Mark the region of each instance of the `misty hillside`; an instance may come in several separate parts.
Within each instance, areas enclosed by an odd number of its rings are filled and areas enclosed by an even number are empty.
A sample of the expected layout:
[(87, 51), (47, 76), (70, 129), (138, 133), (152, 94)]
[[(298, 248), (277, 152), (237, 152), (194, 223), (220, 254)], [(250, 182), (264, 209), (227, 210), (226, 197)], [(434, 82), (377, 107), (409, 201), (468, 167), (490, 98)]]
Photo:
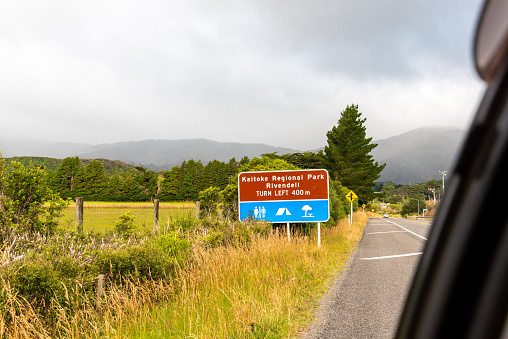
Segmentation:
[(59, 142), (56, 143), (32, 139), (20, 138), (12, 138), (6, 139), (0, 138), (0, 150), (2, 153), (3, 157), (29, 156), (38, 157), (45, 157), (61, 159), (72, 156), (76, 156), (82, 153), (87, 152), (95, 146), (90, 144)]
[(116, 159), (133, 164), (142, 164), (148, 168), (158, 170), (170, 170), (174, 165), (179, 165), (184, 161), (191, 159), (200, 160), (205, 164), (213, 160), (217, 160), (226, 162), (234, 157), (238, 160), (245, 156), (250, 158), (257, 157), (264, 153), (278, 152), (280, 154), (299, 152), (293, 149), (276, 147), (263, 144), (246, 144), (229, 142), (225, 143), (202, 139), (187, 139), (185, 140), (147, 140), (136, 142), (129, 142), (106, 145), (98, 145), (95, 149), (85, 153), (79, 154), (80, 157), (91, 158), (103, 158)]
[(203, 139), (167, 140), (147, 140), (95, 145), (72, 143), (52, 143), (21, 139), (0, 140), (0, 149), (4, 157), (27, 156), (58, 158), (62, 159), (71, 156), (77, 156), (88, 159), (104, 159), (119, 160), (131, 164), (144, 166), (155, 171), (170, 170), (173, 166), (178, 165), (189, 159), (200, 160), (205, 164), (212, 160), (227, 162), (234, 157), (238, 160), (245, 156), (250, 158), (258, 157), (262, 154), (276, 152), (280, 154), (299, 152), (298, 150), (271, 146), (263, 144), (248, 144), (228, 142), (219, 142)]
[(450, 171), (454, 159), (457, 155), (464, 133), (465, 132), (458, 129), (429, 127), (414, 130), (400, 135), (385, 139), (375, 141), (378, 145), (371, 153), (376, 161), (381, 164), (386, 162), (386, 166), (378, 180), (380, 182), (391, 182), (405, 185), (425, 182), (432, 178), (441, 179), (439, 171), (446, 170)]

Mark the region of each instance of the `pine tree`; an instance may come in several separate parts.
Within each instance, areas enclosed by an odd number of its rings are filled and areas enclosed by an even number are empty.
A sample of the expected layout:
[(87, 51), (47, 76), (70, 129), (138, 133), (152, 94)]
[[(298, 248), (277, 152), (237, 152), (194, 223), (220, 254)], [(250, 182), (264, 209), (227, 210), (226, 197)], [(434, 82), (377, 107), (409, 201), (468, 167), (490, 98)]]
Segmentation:
[(215, 160), (211, 160), (204, 168), (203, 173), (203, 189), (207, 189), (207, 188), (215, 186), (216, 170), (218, 166), (219, 161)]
[(113, 174), (109, 179), (106, 195), (108, 199), (107, 200), (115, 201), (119, 201), (124, 200), (121, 198), (123, 198), (121, 190), (121, 179), (119, 174)]
[(102, 163), (98, 160), (93, 160), (87, 165), (82, 174), (78, 173), (76, 180), (76, 189), (78, 194), (89, 200), (103, 200), (106, 194), (107, 184), (107, 178)]
[(202, 160), (198, 160), (194, 165), (190, 174), (192, 175), (192, 194), (190, 198), (194, 201), (197, 200), (198, 195), (200, 191), (204, 189), (203, 184), (203, 176), (204, 166), (201, 161)]
[(81, 162), (78, 157), (66, 157), (62, 162), (57, 170), (51, 174), (50, 182), (50, 186), (53, 191), (59, 193), (63, 197), (74, 197), (73, 192), (75, 188), (76, 180), (79, 171), (82, 171)]
[(137, 184), (136, 186), (137, 190), (136, 194), (140, 200), (145, 201), (153, 199), (156, 194), (157, 190), (158, 182), (158, 176), (153, 170), (148, 170), (142, 166), (136, 166), (134, 173), (134, 179)]
[(177, 199), (179, 183), (179, 177), (180, 169), (178, 166), (174, 166), (171, 171), (167, 171), (163, 172), (163, 180), (161, 184), (161, 192), (157, 196), (157, 198), (166, 201), (175, 201), (179, 199)]
[(372, 138), (366, 138), (366, 128), (364, 124), (366, 120), (358, 110), (358, 105), (348, 105), (341, 115), (337, 125), (333, 127), (331, 131), (327, 132), (328, 144), (320, 154), (323, 163), (333, 179), (337, 180), (344, 186), (352, 190), (358, 195), (361, 202), (365, 202), (373, 198), (374, 194), (372, 189), (375, 180), (379, 178), (381, 172), (384, 168), (386, 164), (379, 165), (369, 153), (378, 145), (371, 142)]
[(193, 176), (195, 165), (193, 158), (188, 161), (183, 161), (180, 167), (180, 172), (178, 184), (179, 184), (178, 189), (178, 194), (177, 196), (178, 200), (183, 201), (191, 200), (192, 194), (192, 188)]

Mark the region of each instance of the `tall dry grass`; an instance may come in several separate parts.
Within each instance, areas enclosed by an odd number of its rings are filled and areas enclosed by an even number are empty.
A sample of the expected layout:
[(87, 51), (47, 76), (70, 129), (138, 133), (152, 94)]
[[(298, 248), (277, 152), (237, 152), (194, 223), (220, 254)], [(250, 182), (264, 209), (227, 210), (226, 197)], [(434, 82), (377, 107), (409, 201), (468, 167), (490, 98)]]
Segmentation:
[(266, 237), (256, 237), (248, 244), (213, 248), (193, 247), (186, 266), (178, 270), (175, 278), (161, 281), (142, 282), (131, 280), (122, 287), (110, 286), (105, 296), (99, 299), (94, 295), (84, 295), (77, 285), (75, 291), (68, 291), (68, 308), (54, 303), (46, 307), (52, 307), (57, 318), (56, 326), (48, 329), (44, 319), (38, 318), (29, 301), (18, 298), (3, 280), (1, 294), (8, 300), (4, 316), (0, 321), (0, 338), (239, 338), (284, 338), (293, 336), (310, 321), (318, 299), (325, 291), (337, 272), (341, 270), (362, 234), (367, 218), (364, 213), (355, 213), (355, 225), (349, 226), (345, 219), (334, 227), (322, 230), (321, 248), (317, 248), (317, 238), (293, 234), (289, 243), (286, 235), (273, 233)]

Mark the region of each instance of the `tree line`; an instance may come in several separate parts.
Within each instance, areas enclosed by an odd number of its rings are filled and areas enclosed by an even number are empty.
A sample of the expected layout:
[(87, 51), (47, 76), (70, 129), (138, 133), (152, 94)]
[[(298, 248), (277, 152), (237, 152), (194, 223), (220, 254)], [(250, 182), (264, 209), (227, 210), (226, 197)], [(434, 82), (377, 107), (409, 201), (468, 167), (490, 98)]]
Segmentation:
[(415, 213), (421, 213), (427, 206), (426, 200), (427, 201), (439, 200), (442, 192), (442, 183), (440, 183), (434, 178), (422, 184), (404, 185), (397, 185), (390, 182), (384, 183), (383, 185), (379, 184), (383, 188), (377, 193), (376, 201), (387, 203), (394, 205), (400, 205), (401, 209), (400, 213), (403, 215)]
[(135, 166), (132, 171), (121, 174), (106, 174), (102, 163), (98, 160), (94, 160), (84, 166), (78, 157), (69, 157), (64, 159), (56, 171), (49, 172), (47, 180), (49, 187), (63, 198), (69, 198), (82, 197), (86, 200), (103, 201), (149, 201), (156, 199), (163, 201), (192, 201), (197, 200), (199, 192), (209, 187), (216, 186), (222, 189), (231, 181), (231, 177), (237, 174), (238, 169), (241, 164), (250, 160), (246, 157), (239, 161), (232, 157), (228, 163), (214, 160), (205, 165), (200, 161), (189, 160), (184, 162), (179, 166), (175, 166), (169, 171), (155, 172), (140, 166)]

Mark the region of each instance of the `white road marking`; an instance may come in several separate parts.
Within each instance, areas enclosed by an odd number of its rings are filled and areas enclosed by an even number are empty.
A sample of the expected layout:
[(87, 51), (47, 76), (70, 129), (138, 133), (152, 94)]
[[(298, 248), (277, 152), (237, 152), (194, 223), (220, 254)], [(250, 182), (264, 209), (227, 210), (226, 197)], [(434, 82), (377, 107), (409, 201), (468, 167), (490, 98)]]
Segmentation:
[(400, 225), (398, 225), (398, 224), (388, 220), (386, 221), (395, 225), (412, 234), (423, 239), (423, 240), (427, 240), (428, 239), (424, 237), (403, 227)]
[(415, 253), (403, 254), (399, 255), (383, 256), (379, 257), (363, 258), (359, 258), (362, 260), (371, 260), (386, 259), (402, 257), (405, 257), (412, 256), (420, 255), (424, 252), (417, 252)]
[(383, 232), (376, 232), (366, 233), (369, 234), (379, 234), (394, 233), (404, 233), (407, 231), (387, 231)]

